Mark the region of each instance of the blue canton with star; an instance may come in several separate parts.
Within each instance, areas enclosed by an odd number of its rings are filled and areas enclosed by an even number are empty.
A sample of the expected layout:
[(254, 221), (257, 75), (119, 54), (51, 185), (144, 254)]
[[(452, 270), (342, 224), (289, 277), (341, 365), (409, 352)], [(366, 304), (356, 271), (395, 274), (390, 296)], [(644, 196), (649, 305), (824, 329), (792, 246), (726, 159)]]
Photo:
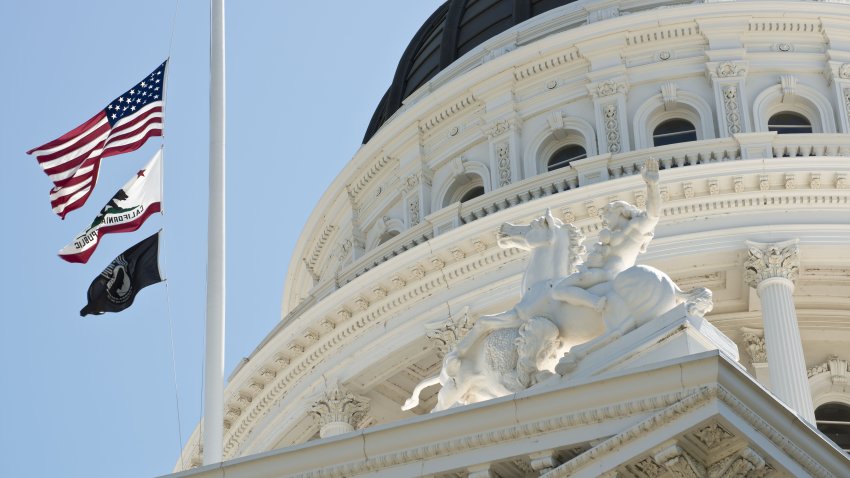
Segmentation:
[(111, 126), (123, 118), (134, 114), (148, 104), (162, 99), (166, 64), (167, 60), (143, 80), (122, 95), (111, 102), (104, 110)]

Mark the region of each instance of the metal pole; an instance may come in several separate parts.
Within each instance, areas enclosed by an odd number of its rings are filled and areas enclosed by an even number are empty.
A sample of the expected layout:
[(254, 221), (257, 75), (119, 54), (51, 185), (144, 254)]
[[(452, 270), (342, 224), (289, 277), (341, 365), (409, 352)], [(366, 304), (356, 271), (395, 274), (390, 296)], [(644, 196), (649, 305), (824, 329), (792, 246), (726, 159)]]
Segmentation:
[(211, 0), (210, 81), (210, 131), (208, 240), (206, 338), (204, 392), (204, 410), (203, 463), (207, 465), (222, 462), (223, 424), (224, 361), (225, 299), (225, 29), (224, 0)]

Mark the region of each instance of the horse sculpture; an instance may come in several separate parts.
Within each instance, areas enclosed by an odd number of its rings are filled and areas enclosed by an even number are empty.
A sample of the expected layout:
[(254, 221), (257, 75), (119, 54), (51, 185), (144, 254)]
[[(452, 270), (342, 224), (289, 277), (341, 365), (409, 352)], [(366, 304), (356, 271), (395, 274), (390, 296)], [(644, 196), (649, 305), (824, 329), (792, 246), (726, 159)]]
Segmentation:
[[(435, 411), (506, 395), (519, 390), (503, 386), (503, 375), (516, 372), (493, 368), (484, 358), (496, 354), (488, 348), (502, 346), (492, 335), (502, 336), (504, 329), (520, 332), (534, 322), (539, 329), (541, 321), (551, 322), (557, 329), (557, 340), (536, 340), (537, 346), (556, 349), (554, 354), (561, 359), (556, 365), (538, 354), (526, 349), (524, 355), (536, 357), (522, 362), (527, 369), (533, 362), (536, 369), (529, 376), (540, 378), (553, 370), (562, 375), (570, 372), (585, 355), (684, 302), (688, 304), (688, 313), (701, 316), (712, 308), (711, 292), (703, 287), (684, 293), (664, 272), (645, 265), (634, 265), (637, 255), (646, 248), (658, 219), (657, 163), (647, 162), (644, 176), (648, 186), (647, 211), (642, 211), (622, 201), (611, 203), (604, 211), (604, 228), (600, 233), (600, 241), (588, 257), (589, 265), (576, 272), (584, 251), (582, 246), (583, 236), (578, 229), (555, 218), (550, 212), (526, 225), (502, 224), (498, 242), (504, 248), (513, 247), (529, 251), (529, 264), (522, 280), (522, 298), (513, 308), (502, 313), (481, 317), (468, 333), (444, 359), (440, 375), (424, 380), (414, 391), (414, 395), (403, 408), (407, 410), (418, 403), (418, 394), (424, 387), (438, 383), (442, 386)], [(534, 385), (532, 378), (524, 387)], [(527, 348), (530, 341), (521, 344)]]

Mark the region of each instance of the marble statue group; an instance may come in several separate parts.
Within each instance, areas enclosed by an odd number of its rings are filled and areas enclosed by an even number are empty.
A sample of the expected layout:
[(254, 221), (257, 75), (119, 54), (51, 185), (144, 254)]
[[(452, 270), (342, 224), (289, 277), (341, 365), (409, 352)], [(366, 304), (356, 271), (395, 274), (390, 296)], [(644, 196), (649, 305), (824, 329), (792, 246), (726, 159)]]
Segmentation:
[(686, 303), (688, 313), (701, 316), (712, 308), (711, 292), (703, 287), (686, 292), (679, 289), (669, 276), (653, 267), (635, 264), (639, 254), (646, 251), (660, 217), (660, 202), (658, 162), (649, 158), (640, 171), (647, 187), (645, 210), (621, 200), (612, 202), (602, 209), (603, 226), (596, 242), (586, 251), (583, 245), (584, 237), (578, 228), (554, 217), (550, 210), (527, 225), (502, 224), (497, 241), (502, 248), (519, 248), (529, 252), (528, 265), (523, 277), (521, 299), (514, 307), (501, 313), (480, 317), (469, 331), (445, 357), (439, 375), (427, 379), (418, 385), (402, 409), (410, 409), (419, 403), (418, 395), (424, 387), (440, 384), (441, 388), (433, 412), (519, 392), (552, 377), (569, 375), (586, 355), (670, 310), (678, 304)]

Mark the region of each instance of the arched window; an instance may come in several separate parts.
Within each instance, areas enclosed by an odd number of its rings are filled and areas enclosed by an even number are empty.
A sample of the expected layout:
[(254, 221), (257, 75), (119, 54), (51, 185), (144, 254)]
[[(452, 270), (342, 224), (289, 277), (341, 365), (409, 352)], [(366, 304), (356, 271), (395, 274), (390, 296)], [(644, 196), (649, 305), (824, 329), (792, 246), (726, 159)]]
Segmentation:
[(576, 144), (570, 144), (559, 149), (549, 158), (547, 165), (547, 171), (551, 171), (562, 168), (567, 167), (569, 163), (576, 160), (587, 158), (587, 152), (583, 146)]
[(479, 175), (472, 173), (467, 173), (456, 176), (453, 180), (451, 184), (447, 189), (442, 201), (442, 208), (456, 202), (466, 202), (484, 194), (485, 190), (483, 179)]
[(678, 118), (674, 118), (662, 122), (653, 130), (653, 145), (657, 147), (672, 144), (693, 141), (697, 140), (696, 130), (693, 124), (685, 119)]
[(460, 199), (461, 203), (469, 201), (475, 198), (484, 195), (485, 191), (483, 186), (479, 185), (474, 187), (463, 193)]
[(798, 113), (786, 111), (772, 115), (768, 121), (768, 131), (775, 131), (779, 134), (788, 134), (813, 133), (812, 125), (808, 118)]
[(378, 241), (378, 245), (382, 244), (386, 242), (396, 236), (399, 235), (399, 231), (393, 230), (392, 230), (384, 232), (379, 238)]
[(846, 452), (850, 452), (850, 406), (842, 403), (835, 402), (831, 402), (819, 406), (815, 411), (816, 424), (818, 429)]

